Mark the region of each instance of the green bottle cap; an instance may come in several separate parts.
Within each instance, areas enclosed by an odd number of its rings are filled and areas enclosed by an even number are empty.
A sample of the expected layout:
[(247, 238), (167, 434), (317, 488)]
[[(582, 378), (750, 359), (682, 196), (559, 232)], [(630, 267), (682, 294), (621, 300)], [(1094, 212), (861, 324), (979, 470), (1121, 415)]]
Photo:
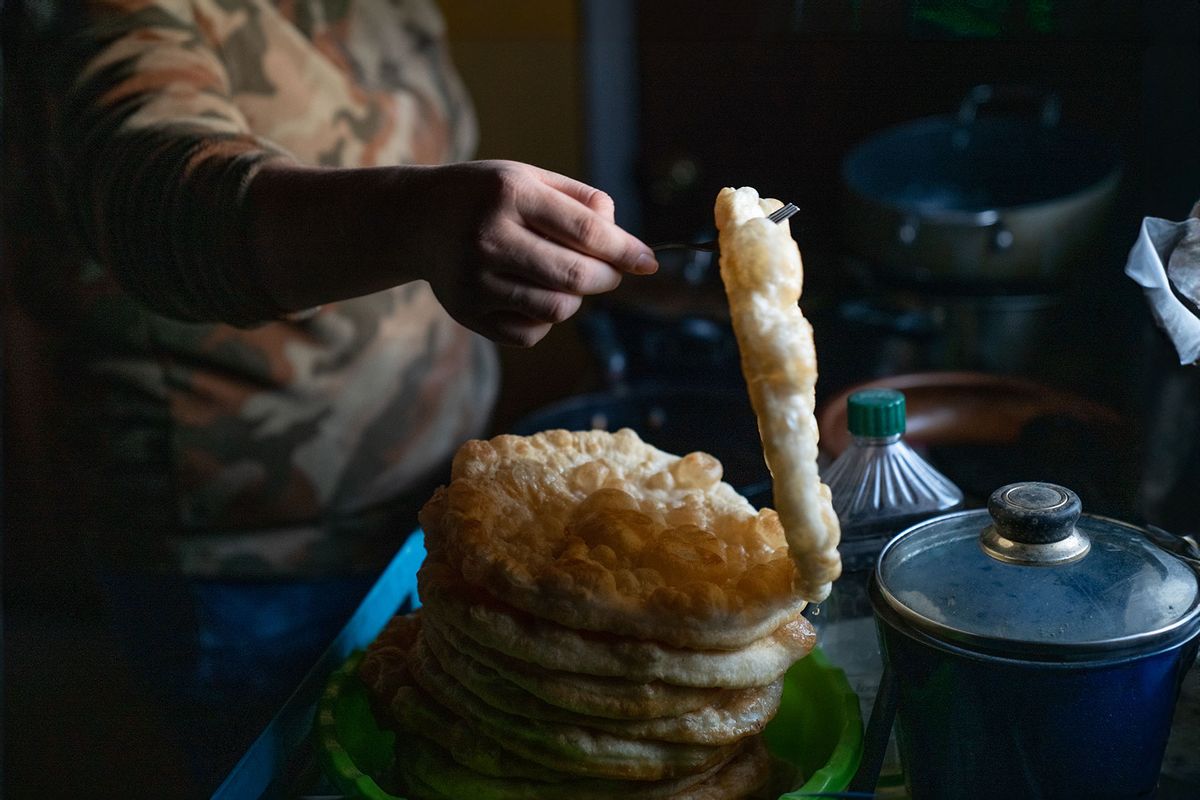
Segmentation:
[(901, 392), (890, 389), (869, 389), (852, 393), (848, 399), (848, 427), (851, 435), (869, 437), (885, 437), (904, 433), (906, 426), (905, 397)]

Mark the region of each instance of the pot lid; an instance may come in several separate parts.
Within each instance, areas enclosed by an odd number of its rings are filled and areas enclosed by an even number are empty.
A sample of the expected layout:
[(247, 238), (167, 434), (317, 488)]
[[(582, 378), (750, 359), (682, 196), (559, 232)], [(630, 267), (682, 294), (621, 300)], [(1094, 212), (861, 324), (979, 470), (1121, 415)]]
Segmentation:
[(1048, 483), (1021, 483), (1002, 487), (992, 495), (987, 509), (950, 514), (913, 527), (898, 536), (881, 552), (875, 573), (883, 600), (906, 620), (935, 637), (987, 652), (1029, 657), (1087, 656), (1157, 642), (1200, 618), (1200, 587), (1195, 570), (1157, 545), (1141, 529), (1102, 517), (1081, 514), (1080, 499), (1070, 490)]

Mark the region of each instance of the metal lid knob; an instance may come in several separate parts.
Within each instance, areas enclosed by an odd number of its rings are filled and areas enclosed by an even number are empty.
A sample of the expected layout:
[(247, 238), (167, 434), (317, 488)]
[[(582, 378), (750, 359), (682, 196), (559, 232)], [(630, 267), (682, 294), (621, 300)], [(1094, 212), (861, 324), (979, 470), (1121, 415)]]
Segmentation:
[(988, 509), (992, 522), (981, 534), (980, 540), (984, 550), (992, 557), (1005, 562), (1032, 565), (1052, 565), (1072, 562), (1084, 557), (1090, 548), (1090, 539), (1075, 527), (1083, 508), (1078, 496), (1070, 490), (1050, 483), (1026, 482), (1003, 486), (989, 497)]

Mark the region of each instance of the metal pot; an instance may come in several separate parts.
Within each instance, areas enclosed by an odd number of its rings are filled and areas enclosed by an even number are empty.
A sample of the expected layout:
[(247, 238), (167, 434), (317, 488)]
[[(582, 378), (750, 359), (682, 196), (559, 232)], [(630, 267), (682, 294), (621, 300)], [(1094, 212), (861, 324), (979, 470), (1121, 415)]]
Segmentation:
[(667, 251), (661, 254), (659, 271), (636, 281), (626, 281), (613, 292), (590, 301), (578, 324), (586, 344), (599, 361), (605, 381), (611, 386), (627, 381), (649, 380), (723, 386), (733, 391), (742, 390), (739, 356), (715, 254), (689, 251)]
[(991, 294), (939, 296), (929, 290), (876, 299), (858, 298), (842, 303), (838, 310), (841, 323), (855, 328), (853, 335), (871, 343), (861, 349), (859, 357), (875, 361), (867, 370), (876, 373), (931, 370), (977, 370), (1005, 374), (1033, 374), (1058, 367), (1049, 365), (1047, 341), (1058, 341), (1054, 338), (1070, 320), (1069, 311), (1056, 294)]
[(887, 668), (881, 697), (895, 691), (899, 745), (912, 798), (931, 798), (1150, 797), (1155, 789), (1181, 680), (1195, 658), (1200, 630), (1200, 594), (1194, 549), (1182, 540), (1101, 517), (1083, 515), (1074, 492), (1043, 482), (1005, 486), (992, 495), (988, 509), (950, 514), (908, 529), (883, 548), (869, 588)]
[(1115, 146), (1087, 132), (1059, 127), (1059, 101), (1053, 94), (1041, 98), (1039, 117), (1003, 115), (980, 117), (979, 107), (998, 98), (1030, 100), (1028, 91), (978, 86), (965, 97), (957, 115), (925, 118), (888, 129), (856, 147), (843, 162), (842, 174), (846, 192), (843, 226), (847, 245), (867, 261), (901, 279), (950, 285), (1045, 286), (1057, 282), (1092, 253), (1119, 180), (1120, 170)]

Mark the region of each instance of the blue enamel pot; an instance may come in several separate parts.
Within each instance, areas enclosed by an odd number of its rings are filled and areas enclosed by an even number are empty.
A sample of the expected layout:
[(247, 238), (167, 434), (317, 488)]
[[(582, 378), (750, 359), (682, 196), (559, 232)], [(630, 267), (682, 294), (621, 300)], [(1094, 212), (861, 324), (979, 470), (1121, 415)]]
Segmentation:
[(933, 798), (1136, 798), (1153, 796), (1182, 678), (1195, 659), (1200, 638), (1200, 556), (1189, 541), (1100, 517), (1082, 515), (1078, 497), (1068, 489), (1041, 482), (1007, 485), (992, 495), (987, 510), (956, 512), (907, 529), (881, 551), (869, 589), (888, 673), (880, 692), (894, 698), (897, 736), (912, 799)]

